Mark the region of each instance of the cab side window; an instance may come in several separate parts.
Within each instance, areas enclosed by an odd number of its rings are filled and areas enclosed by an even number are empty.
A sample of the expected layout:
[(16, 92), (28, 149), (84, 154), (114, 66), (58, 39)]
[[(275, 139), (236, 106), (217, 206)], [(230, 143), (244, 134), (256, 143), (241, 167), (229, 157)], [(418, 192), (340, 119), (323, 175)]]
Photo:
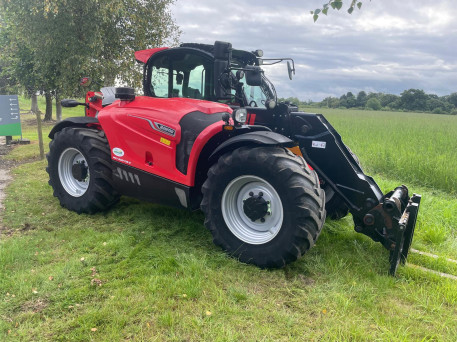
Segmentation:
[(154, 61), (150, 68), (151, 75), (150, 88), (150, 95), (157, 97), (181, 97), (199, 99), (211, 99), (212, 83), (212, 78), (210, 65), (211, 61), (195, 53), (177, 53), (164, 56)]
[(169, 69), (167, 68), (153, 66), (151, 73), (151, 93), (156, 97), (168, 97), (168, 91)]
[(203, 65), (199, 65), (189, 72), (189, 78), (187, 90), (187, 97), (198, 99), (208, 98), (207, 97), (205, 86), (206, 85), (205, 81), (206, 71)]

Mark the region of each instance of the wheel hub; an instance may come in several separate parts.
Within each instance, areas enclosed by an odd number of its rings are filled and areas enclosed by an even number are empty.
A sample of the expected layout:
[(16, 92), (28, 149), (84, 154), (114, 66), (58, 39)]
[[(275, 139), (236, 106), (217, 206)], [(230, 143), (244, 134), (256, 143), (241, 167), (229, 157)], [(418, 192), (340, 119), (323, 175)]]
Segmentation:
[(268, 242), (276, 237), (280, 230), (283, 222), (284, 214), (281, 199), (274, 187), (264, 179), (253, 175), (242, 175), (232, 180), (226, 187), (222, 195), (222, 199), (221, 208), (224, 220), (228, 228), (237, 238), (246, 243), (260, 245)]
[(249, 192), (250, 197), (243, 201), (243, 210), (246, 216), (253, 221), (260, 220), (263, 222), (265, 221), (264, 217), (269, 213), (269, 201), (266, 201), (263, 197), (263, 192), (259, 192), (256, 196), (253, 192)]
[(71, 147), (63, 151), (59, 157), (58, 166), (58, 171), (60, 183), (64, 190), (70, 195), (74, 197), (80, 197), (84, 195), (89, 188), (90, 180), (90, 170), (87, 161), (82, 153), (78, 149)]
[(75, 179), (80, 182), (85, 180), (87, 178), (88, 174), (88, 168), (83, 160), (72, 165), (72, 174)]

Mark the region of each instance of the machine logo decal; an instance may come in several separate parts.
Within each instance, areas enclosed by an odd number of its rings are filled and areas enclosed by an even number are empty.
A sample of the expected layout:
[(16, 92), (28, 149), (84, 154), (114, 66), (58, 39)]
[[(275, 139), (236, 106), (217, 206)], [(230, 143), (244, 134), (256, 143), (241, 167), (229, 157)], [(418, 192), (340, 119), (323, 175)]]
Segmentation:
[(112, 159), (129, 165), (132, 163), (130, 161), (120, 158), (116, 157), (115, 155)]
[(154, 123), (150, 120), (149, 119), (134, 115), (130, 115), (130, 114), (127, 116), (138, 118), (144, 120), (148, 122), (151, 128), (155, 130), (171, 136), (175, 138), (176, 130), (165, 125), (155, 122)]
[(159, 123), (155, 122), (154, 123), (154, 124), (157, 128), (160, 131), (166, 134), (174, 137), (176, 132), (175, 131), (175, 130), (169, 127)]
[(312, 147), (314, 148), (318, 148), (325, 149), (326, 147), (326, 142), (322, 141), (312, 141)]
[(120, 157), (124, 156), (124, 152), (121, 148), (115, 147), (115, 149), (114, 147), (112, 151), (113, 153), (113, 154), (119, 157)]

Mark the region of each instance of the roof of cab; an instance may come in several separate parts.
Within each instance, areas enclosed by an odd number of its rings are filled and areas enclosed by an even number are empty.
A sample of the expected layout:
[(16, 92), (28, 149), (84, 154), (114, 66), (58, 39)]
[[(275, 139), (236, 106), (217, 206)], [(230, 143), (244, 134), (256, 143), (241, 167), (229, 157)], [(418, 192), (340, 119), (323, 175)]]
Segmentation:
[(135, 53), (135, 59), (139, 62), (143, 63), (147, 63), (147, 62), (151, 56), (158, 52), (169, 48), (167, 47), (158, 47), (160, 48), (155, 48), (137, 51)]

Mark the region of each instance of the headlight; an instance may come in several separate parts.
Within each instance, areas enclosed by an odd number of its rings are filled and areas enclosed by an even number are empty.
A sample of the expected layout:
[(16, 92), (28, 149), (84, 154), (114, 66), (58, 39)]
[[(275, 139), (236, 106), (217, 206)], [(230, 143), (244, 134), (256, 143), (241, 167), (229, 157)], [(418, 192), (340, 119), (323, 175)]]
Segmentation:
[(247, 110), (244, 108), (238, 108), (240, 109), (236, 109), (233, 114), (233, 117), (236, 122), (243, 124), (246, 122), (247, 118)]
[(263, 50), (259, 50), (259, 49), (254, 52), (257, 57), (263, 57)]
[(276, 102), (274, 100), (270, 99), (271, 100), (267, 100), (266, 105), (266, 107), (270, 109), (274, 109), (276, 106)]

